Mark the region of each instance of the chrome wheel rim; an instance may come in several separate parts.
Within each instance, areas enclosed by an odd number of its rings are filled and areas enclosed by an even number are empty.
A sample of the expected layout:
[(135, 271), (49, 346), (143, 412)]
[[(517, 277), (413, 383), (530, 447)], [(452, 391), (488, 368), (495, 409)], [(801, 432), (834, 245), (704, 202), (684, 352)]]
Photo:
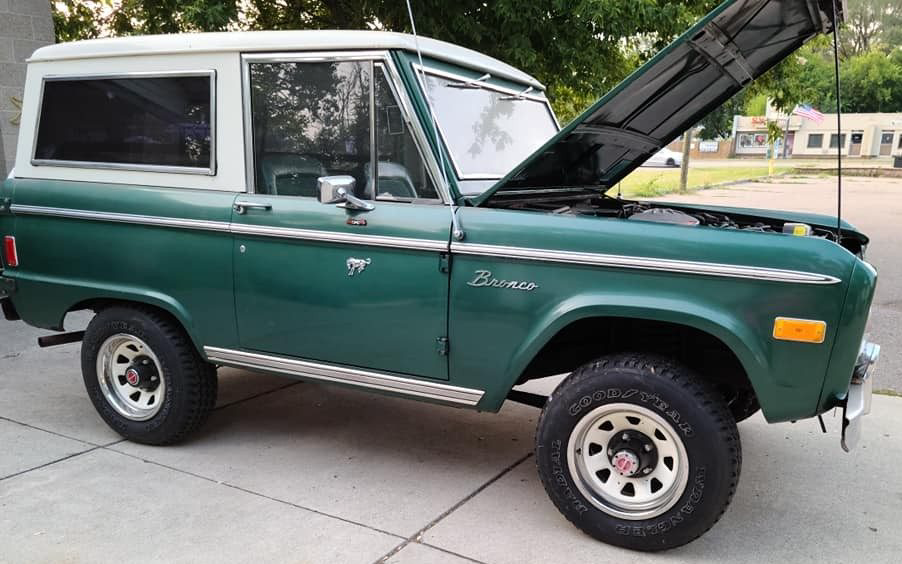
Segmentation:
[[(666, 512), (679, 500), (686, 488), (689, 472), (689, 462), (685, 447), (671, 425), (658, 414), (644, 407), (627, 403), (615, 403), (601, 406), (588, 413), (577, 423), (570, 436), (567, 452), (569, 472), (578, 489), (591, 504), (608, 514), (622, 519), (637, 520), (654, 518)], [(618, 446), (623, 444), (641, 445), (645, 448), (630, 448)], [(642, 466), (640, 460), (654, 460)], [(627, 436), (631, 442), (625, 444)]]
[[(146, 343), (137, 337), (126, 334), (117, 334), (110, 337), (101, 345), (97, 359), (96, 370), (99, 384), (105, 400), (122, 416), (133, 421), (145, 421), (155, 416), (162, 407), (166, 391), (166, 384), (161, 365), (156, 355)], [(132, 368), (137, 368), (150, 375), (140, 386), (130, 383), (126, 374)]]

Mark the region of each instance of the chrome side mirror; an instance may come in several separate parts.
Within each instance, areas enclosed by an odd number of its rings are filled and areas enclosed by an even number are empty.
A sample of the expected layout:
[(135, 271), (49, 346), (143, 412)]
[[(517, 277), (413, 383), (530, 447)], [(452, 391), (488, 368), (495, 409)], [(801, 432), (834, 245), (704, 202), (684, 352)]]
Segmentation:
[(360, 199), (353, 195), (353, 193), (356, 183), (354, 177), (347, 175), (333, 176), (319, 177), (317, 181), (318, 189), (318, 200), (324, 204), (336, 204), (341, 207), (351, 210), (362, 211), (368, 211), (373, 210), (375, 206), (371, 203)]

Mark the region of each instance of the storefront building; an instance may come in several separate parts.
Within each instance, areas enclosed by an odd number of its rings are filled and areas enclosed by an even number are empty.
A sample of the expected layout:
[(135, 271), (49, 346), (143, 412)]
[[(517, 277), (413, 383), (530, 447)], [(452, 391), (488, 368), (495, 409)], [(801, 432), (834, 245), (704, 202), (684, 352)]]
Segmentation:
[(795, 115), (789, 116), (774, 113), (769, 116), (735, 116), (734, 121), (734, 156), (739, 157), (764, 157), (768, 156), (767, 123), (772, 120), (786, 132), (786, 146), (781, 142), (777, 143), (775, 153), (777, 157), (796, 158), (834, 158), (839, 147), (845, 157), (868, 159), (902, 156), (902, 113), (892, 113), (842, 114), (842, 131), (837, 134), (835, 114), (825, 114), (823, 120), (817, 121)]

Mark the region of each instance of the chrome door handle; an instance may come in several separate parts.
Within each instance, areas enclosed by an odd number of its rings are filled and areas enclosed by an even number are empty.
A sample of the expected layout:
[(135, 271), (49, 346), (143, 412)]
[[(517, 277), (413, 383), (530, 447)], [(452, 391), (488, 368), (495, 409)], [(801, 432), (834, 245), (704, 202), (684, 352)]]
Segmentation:
[(234, 211), (238, 214), (244, 214), (249, 209), (257, 209), (265, 211), (272, 211), (272, 205), (267, 203), (258, 202), (240, 201), (235, 201), (233, 205)]

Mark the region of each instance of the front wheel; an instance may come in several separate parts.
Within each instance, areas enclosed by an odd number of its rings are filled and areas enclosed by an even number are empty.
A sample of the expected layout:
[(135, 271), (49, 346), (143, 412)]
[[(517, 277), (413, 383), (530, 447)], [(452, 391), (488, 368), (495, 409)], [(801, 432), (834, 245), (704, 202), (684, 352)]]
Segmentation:
[(550, 498), (567, 519), (588, 534), (607, 543), (635, 550), (652, 551), (673, 548), (694, 540), (713, 526), (726, 509), (737, 485), (741, 463), (741, 448), (734, 419), (719, 395), (687, 369), (662, 357), (629, 354), (604, 357), (577, 370), (561, 383), (549, 399), (540, 418), (536, 442), (536, 455), (539, 475)]
[(204, 362), (180, 325), (167, 316), (149, 308), (116, 306), (104, 310), (97, 314), (87, 327), (82, 345), (82, 372), (87, 392), (99, 414), (112, 429), (127, 439), (146, 444), (160, 445), (178, 442), (202, 424), (214, 407), (217, 391), (217, 379), (214, 367)]

